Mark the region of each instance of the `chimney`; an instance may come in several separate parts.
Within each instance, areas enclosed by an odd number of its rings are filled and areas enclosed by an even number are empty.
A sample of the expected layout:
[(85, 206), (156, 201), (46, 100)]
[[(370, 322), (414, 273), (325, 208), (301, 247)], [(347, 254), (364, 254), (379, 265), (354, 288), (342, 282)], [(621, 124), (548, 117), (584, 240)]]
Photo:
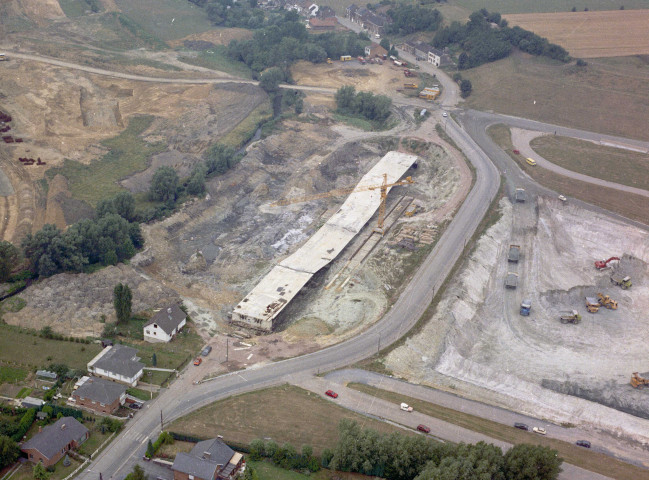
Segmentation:
[(203, 454), (203, 459), (210, 459), (211, 455), (211, 453), (207, 451), (206, 450)]

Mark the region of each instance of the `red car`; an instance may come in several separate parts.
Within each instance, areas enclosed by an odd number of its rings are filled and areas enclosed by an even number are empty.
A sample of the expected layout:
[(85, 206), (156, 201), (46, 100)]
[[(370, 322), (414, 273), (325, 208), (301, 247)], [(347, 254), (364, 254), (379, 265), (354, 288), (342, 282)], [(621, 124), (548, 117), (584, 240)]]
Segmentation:
[(520, 151), (518, 149), (514, 149), (513, 152), (515, 154), (520, 154)]
[(333, 398), (337, 398), (338, 396), (338, 394), (332, 390), (328, 390), (324, 393), (328, 396)]
[(426, 426), (427, 425), (420, 424), (419, 426), (418, 424), (417, 430), (427, 434), (429, 434), (431, 430), (430, 427)]
[(202, 363), (202, 359), (201, 357), (197, 357), (194, 361), (194, 365), (197, 366), (198, 366)]

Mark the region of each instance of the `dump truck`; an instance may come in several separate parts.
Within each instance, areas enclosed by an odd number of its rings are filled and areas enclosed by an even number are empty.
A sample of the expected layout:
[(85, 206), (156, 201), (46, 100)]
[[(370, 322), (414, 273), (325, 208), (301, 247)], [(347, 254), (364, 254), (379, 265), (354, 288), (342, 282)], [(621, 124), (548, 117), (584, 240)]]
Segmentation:
[(585, 297), (586, 301), (586, 308), (589, 313), (597, 313), (599, 309), (600, 305), (598, 299), (594, 297)]
[(505, 280), (505, 284), (506, 288), (509, 288), (514, 289), (517, 287), (518, 279), (518, 274), (514, 272), (508, 272), (508, 273)]
[(418, 87), (418, 85), (413, 83), (404, 83), (404, 88), (411, 89), (417, 89)]
[(525, 316), (529, 316), (531, 308), (531, 299), (525, 299), (521, 302), (520, 311), (520, 315)]
[(564, 324), (571, 323), (576, 324), (580, 323), (581, 319), (581, 315), (575, 310), (570, 311), (560, 312), (560, 320), (562, 324)]
[(631, 287), (632, 285), (631, 278), (628, 276), (623, 277), (620, 275), (612, 275), (610, 278), (611, 282), (615, 285), (619, 286), (623, 289), (625, 290)]
[(526, 193), (524, 189), (522, 188), (517, 188), (515, 191), (515, 201), (517, 202), (524, 203), (526, 200)]
[(599, 304), (604, 307), (608, 309), (612, 309), (615, 310), (619, 307), (617, 301), (611, 299), (609, 295), (603, 295), (602, 293), (598, 293), (597, 295)]
[(640, 376), (638, 372), (633, 372), (630, 383), (633, 388), (637, 388), (641, 389), (645, 387), (645, 386), (649, 386), (649, 379), (644, 378)]
[(511, 262), (516, 263), (519, 261), (520, 253), (520, 245), (510, 244), (509, 249), (508, 258), (508, 262)]

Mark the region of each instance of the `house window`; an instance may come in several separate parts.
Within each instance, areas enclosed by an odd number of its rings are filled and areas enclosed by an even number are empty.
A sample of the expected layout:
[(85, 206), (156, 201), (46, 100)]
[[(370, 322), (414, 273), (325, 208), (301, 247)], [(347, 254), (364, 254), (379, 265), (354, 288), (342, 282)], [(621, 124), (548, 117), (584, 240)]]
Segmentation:
[(148, 335), (150, 335), (150, 331), (147, 330), (146, 333)]

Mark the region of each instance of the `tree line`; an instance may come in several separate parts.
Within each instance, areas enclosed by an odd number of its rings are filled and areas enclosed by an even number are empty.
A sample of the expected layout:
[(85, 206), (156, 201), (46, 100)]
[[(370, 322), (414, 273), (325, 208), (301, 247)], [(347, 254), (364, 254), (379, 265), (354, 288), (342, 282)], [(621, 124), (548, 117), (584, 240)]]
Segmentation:
[(370, 92), (356, 92), (354, 86), (347, 85), (338, 89), (335, 95), (335, 99), (338, 112), (345, 114), (359, 115), (378, 124), (384, 124), (390, 115), (390, 110), (392, 105), (392, 101), (389, 97), (382, 95), (375, 95)]
[(502, 19), (500, 14), (496, 12), (490, 13), (485, 9), (471, 13), (468, 23), (462, 25), (456, 21), (437, 31), (432, 44), (439, 49), (452, 45), (458, 45), (463, 51), (458, 58), (458, 68), (461, 70), (475, 67), (504, 58), (510, 55), (514, 47), (531, 54), (539, 56), (544, 56), (567, 63), (570, 59), (568, 53), (563, 47), (549, 42), (548, 40), (518, 26), (510, 28), (506, 20)]

